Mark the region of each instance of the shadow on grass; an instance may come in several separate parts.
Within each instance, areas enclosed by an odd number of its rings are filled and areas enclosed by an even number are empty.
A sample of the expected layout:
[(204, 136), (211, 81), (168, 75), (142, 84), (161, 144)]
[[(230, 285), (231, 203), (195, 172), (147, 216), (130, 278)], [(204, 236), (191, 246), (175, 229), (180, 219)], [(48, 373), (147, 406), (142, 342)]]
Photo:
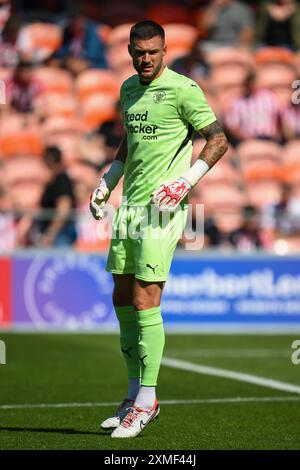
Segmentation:
[(109, 436), (110, 434), (104, 432), (82, 431), (70, 428), (44, 428), (22, 427), (10, 427), (0, 426), (0, 431), (19, 432), (23, 432), (46, 433), (55, 433), (71, 435), (105, 435)]

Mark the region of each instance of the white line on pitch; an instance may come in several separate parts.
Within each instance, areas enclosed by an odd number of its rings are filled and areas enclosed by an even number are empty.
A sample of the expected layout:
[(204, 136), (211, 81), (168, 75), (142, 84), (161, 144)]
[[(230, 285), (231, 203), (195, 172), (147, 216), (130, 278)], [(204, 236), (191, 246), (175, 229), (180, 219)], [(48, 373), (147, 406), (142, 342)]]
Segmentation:
[(269, 358), (280, 358), (289, 357), (291, 354), (289, 350), (283, 349), (226, 349), (228, 348), (220, 349), (212, 349), (208, 348), (204, 349), (196, 348), (189, 349), (168, 349), (166, 353), (174, 355), (179, 355), (182, 357), (192, 357), (215, 358)]
[[(158, 402), (162, 405), (174, 405), (205, 404), (214, 404), (235, 403), (268, 402), (279, 402), (300, 401), (300, 396), (283, 396), (281, 397), (240, 397), (218, 398), (200, 399), (180, 400), (161, 400)], [(97, 407), (110, 407), (119, 405), (119, 402), (108, 402), (92, 403), (86, 402), (88, 403), (78, 403), (36, 404), (12, 404), (0, 405), (0, 409), (22, 409), (45, 408), (74, 408), (78, 407), (82, 408)]]
[(162, 365), (169, 367), (186, 371), (194, 372), (200, 374), (209, 375), (213, 376), (226, 378), (258, 385), (265, 387), (283, 391), (288, 392), (300, 394), (300, 386), (295, 385), (271, 379), (266, 378), (225, 369), (206, 366), (185, 361), (171, 358), (163, 357), (162, 361)]

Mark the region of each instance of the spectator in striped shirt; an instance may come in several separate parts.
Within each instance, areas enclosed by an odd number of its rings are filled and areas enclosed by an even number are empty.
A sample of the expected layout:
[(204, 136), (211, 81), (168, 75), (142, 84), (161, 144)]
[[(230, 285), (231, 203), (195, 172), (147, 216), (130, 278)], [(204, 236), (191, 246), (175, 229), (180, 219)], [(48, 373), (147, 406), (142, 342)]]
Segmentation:
[(255, 76), (253, 72), (249, 72), (245, 82), (245, 89), (244, 96), (235, 98), (230, 102), (224, 114), (224, 123), (228, 133), (228, 137), (232, 145), (236, 145), (245, 139), (254, 138), (259, 138), (268, 139), (281, 142), (281, 119), (282, 107), (273, 93), (266, 89), (257, 89), (255, 85)]
[(300, 139), (300, 104), (291, 102), (291, 104), (282, 110), (282, 125), (284, 140), (288, 141), (292, 139)]

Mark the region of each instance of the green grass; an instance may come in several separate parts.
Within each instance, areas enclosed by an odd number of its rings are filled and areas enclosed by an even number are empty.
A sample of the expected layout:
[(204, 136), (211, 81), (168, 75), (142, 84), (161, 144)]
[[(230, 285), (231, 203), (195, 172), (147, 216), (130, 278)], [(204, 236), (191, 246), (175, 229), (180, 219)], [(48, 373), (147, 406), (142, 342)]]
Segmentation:
[[(115, 406), (5, 409), (0, 408), (0, 449), (102, 449), (111, 450), (144, 449), (148, 450), (215, 449), (300, 449), (300, 394), (299, 401), (286, 401), (182, 404), (176, 405), (162, 405), (160, 417), (135, 439), (127, 440), (112, 440), (109, 433), (101, 431), (98, 424), (115, 410)], [(7, 352), (7, 365), (0, 365), (0, 404), (108, 403), (119, 402), (126, 394), (126, 375), (119, 349), (119, 338), (113, 335), (69, 334), (0, 334), (0, 339), (5, 341)], [(300, 367), (291, 363), (291, 343), (296, 337), (291, 336), (215, 335), (168, 335), (166, 341), (165, 356), (191, 362), (260, 376), (300, 386)], [(160, 400), (177, 400), (246, 397), (289, 397), (295, 394), (225, 378), (204, 375), (170, 368), (163, 366), (160, 371), (158, 394)]]

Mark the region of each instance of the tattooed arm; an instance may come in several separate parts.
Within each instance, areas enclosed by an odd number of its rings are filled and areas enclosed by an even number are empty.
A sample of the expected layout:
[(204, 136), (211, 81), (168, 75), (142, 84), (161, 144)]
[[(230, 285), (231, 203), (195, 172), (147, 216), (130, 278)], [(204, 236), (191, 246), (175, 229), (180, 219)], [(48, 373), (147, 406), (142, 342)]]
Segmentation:
[(210, 168), (222, 157), (227, 150), (228, 146), (227, 139), (218, 121), (216, 121), (200, 130), (199, 131), (200, 133), (207, 141), (204, 147), (199, 156), (199, 159), (203, 160), (208, 166)]
[(181, 177), (188, 182), (191, 187), (195, 186), (199, 181), (209, 170), (224, 154), (228, 150), (228, 145), (226, 137), (218, 121), (216, 121), (198, 131), (207, 141), (204, 147), (194, 165), (185, 172)]

